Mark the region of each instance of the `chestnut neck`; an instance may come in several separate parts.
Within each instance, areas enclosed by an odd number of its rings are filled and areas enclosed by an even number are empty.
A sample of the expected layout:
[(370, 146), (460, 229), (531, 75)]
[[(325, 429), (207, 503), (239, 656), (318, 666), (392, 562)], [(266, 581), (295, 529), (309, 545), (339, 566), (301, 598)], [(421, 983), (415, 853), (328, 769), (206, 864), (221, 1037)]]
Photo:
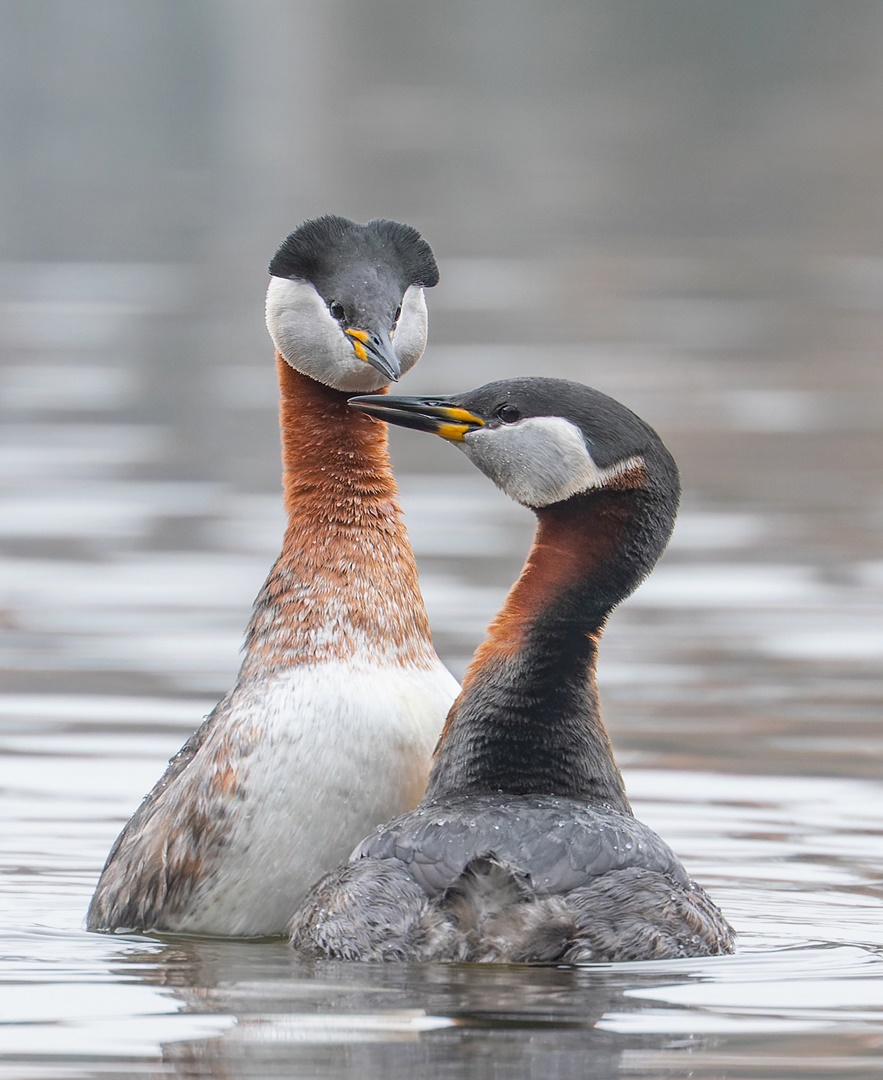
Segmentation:
[(416, 565), (403, 522), (387, 448), (387, 426), (349, 407), (349, 394), (329, 388), (294, 370), (278, 352), (275, 356), (279, 381), (284, 505), (288, 519), (282, 551), (258, 597), (246, 637), (244, 671), (252, 672), (331, 661), (426, 667), (435, 661), (426, 614), (418, 584)]
[(596, 683), (597, 648), (609, 613), (648, 573), (665, 547), (673, 525), (677, 494), (653, 493), (639, 486), (583, 494), (538, 512), (538, 529), (524, 568), (467, 671), (460, 696), (454, 703), (437, 749), (426, 797), (429, 802), (465, 793), (550, 794), (597, 802), (631, 813), (622, 778), (601, 716)]

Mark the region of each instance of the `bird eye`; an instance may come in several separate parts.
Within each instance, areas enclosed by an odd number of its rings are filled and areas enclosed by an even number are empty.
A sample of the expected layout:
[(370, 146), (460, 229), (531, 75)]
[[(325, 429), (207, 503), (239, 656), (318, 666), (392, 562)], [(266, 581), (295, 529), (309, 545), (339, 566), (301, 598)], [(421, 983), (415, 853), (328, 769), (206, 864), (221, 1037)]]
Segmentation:
[(396, 326), (401, 315), (401, 310), (402, 312), (401, 306), (398, 306), (395, 312), (393, 320), (393, 328)]
[(329, 304), (329, 310), (333, 318), (335, 318), (340, 323), (344, 322), (346, 317), (343, 305), (337, 301), (331, 301)]
[(509, 404), (505, 404), (497, 409), (496, 416), (503, 422), (509, 424), (513, 423), (521, 418), (521, 412), (515, 405)]

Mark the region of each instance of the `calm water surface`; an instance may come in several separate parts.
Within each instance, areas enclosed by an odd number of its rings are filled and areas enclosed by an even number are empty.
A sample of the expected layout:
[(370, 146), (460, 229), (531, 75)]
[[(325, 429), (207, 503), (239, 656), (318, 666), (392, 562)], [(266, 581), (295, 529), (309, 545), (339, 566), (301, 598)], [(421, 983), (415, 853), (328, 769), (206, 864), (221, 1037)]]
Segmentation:
[[(879, 207), (883, 26), (874, 5), (854, 4), (848, 21), (823, 4), (673, 4), (630, 21), (622, 4), (562, 4), (506, 22), (486, 0), (462, 10), (459, 36), (435, 13), (421, 26), (400, 4), (381, 2), (373, 25), (361, 6), (260, 1), (261, 25), (234, 5), (130, 5), (127, 17), (87, 1), (75, 26), (65, 5), (21, 5), (1, 46), (12, 89), (1, 207), (11, 225), (0, 270), (0, 934), (0, 1076), (15, 1078), (146, 1076), (462, 1077), (875, 1076), (883, 1071), (883, 672), (883, 219)], [(432, 345), (403, 392), (459, 391), (496, 377), (541, 373), (581, 379), (619, 397), (657, 427), (681, 464), (686, 497), (673, 542), (658, 570), (612, 620), (600, 661), (605, 714), (637, 813), (665, 837), (727, 913), (741, 935), (734, 958), (578, 968), (300, 965), (283, 944), (85, 935), (84, 910), (112, 839), (173, 754), (232, 681), (249, 606), (276, 553), (281, 533), (273, 358), (260, 320), (265, 263), (275, 244), (300, 218), (329, 209), (412, 218), (435, 244), (444, 280), (430, 296)], [(392, 448), (439, 651), (458, 676), (519, 568), (533, 523), (442, 442), (396, 430)]]

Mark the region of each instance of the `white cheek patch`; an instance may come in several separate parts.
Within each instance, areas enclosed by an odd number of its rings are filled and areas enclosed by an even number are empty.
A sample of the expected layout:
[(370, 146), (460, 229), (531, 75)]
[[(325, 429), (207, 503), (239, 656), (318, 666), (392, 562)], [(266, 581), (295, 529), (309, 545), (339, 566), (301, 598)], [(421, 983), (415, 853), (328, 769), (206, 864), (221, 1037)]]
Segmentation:
[(276, 348), (294, 369), (323, 384), (342, 391), (368, 393), (389, 386), (389, 380), (369, 364), (356, 357), (351, 340), (345, 336), (340, 326), (330, 313), (327, 306), (312, 284), (304, 280), (271, 277), (266, 300), (266, 325)]
[(578, 427), (561, 417), (536, 417), (496, 428), (482, 428), (468, 434), (458, 443), (473, 463), (513, 499), (526, 506), (537, 509), (563, 501), (581, 492), (602, 488), (612, 480), (643, 465), (641, 457), (632, 457), (601, 469), (595, 464)]
[(395, 350), (403, 373), (411, 369), (421, 356), (426, 346), (428, 327), (428, 320), (423, 288), (415, 285), (406, 290), (401, 304), (402, 310), (396, 329), (392, 336)]

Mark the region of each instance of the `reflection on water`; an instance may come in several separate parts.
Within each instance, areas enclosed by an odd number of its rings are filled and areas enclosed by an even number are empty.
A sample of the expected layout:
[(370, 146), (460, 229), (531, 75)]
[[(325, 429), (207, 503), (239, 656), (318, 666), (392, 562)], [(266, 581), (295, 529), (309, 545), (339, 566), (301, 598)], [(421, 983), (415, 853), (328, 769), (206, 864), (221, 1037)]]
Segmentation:
[[(9, 1077), (186, 1076), (821, 1076), (880, 1072), (882, 925), (880, 904), (883, 659), (883, 263), (879, 189), (881, 12), (791, 0), (765, 5), (673, 0), (667, 6), (569, 3), (508, 9), (480, 0), (451, 13), (394, 3), (209, 4), (48, 4), (18, 6), (0, 40), (6, 103), (0, 201), (7, 227), (0, 271), (0, 770), (6, 827), (0, 851), (0, 1075)], [(588, 381), (621, 398), (660, 430), (681, 464), (686, 497), (672, 546), (658, 570), (611, 622), (600, 662), (605, 711), (637, 812), (667, 839), (741, 932), (735, 958), (578, 969), (298, 965), (283, 944), (94, 937), (81, 931), (86, 904), (111, 839), (172, 754), (233, 680), (246, 614), (281, 539), (274, 373), (260, 313), (266, 258), (298, 219), (327, 210), (413, 219), (436, 246), (443, 283), (430, 294), (431, 350), (408, 380), (408, 393), (459, 391), (495, 377), (542, 373)], [(400, 430), (392, 436), (402, 494), (440, 653), (459, 675), (520, 564), (533, 524), (450, 448)]]

